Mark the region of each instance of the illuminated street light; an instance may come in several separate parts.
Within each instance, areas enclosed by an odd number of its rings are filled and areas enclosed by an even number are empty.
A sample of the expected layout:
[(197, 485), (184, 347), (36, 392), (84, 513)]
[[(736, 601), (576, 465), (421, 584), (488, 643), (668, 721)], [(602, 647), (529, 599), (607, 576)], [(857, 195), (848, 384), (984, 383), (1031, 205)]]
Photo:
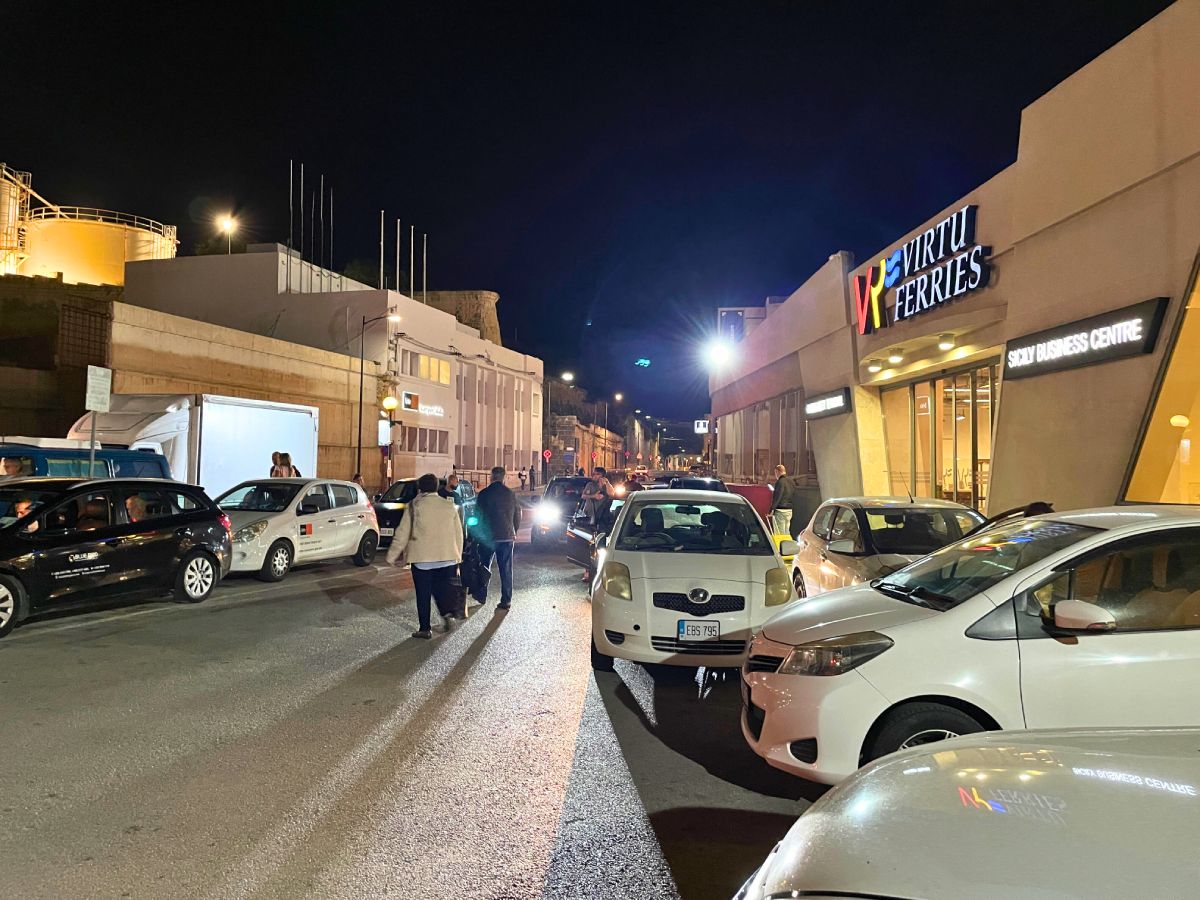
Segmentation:
[(638, 415), (642, 414), (642, 410), (640, 409), (635, 409), (634, 413)]
[(231, 215), (224, 215), (218, 221), (218, 227), (227, 236), (227, 255), (231, 254), (231, 239), (232, 235), (237, 229), (237, 222)]
[(564, 371), (561, 376), (561, 380), (567, 383), (570, 383), (574, 381), (575, 377), (573, 373), (569, 371)]
[(394, 396), (390, 395), (383, 398), (381, 402), (383, 409), (390, 412), (396, 409), (399, 405), (399, 400)]
[(727, 340), (723, 338), (713, 338), (704, 346), (704, 357), (709, 367), (713, 369), (723, 369), (732, 363), (735, 355), (733, 345)]
[(623, 394), (618, 392), (619, 393), (616, 393), (614, 398), (616, 402), (620, 403), (623, 399)]

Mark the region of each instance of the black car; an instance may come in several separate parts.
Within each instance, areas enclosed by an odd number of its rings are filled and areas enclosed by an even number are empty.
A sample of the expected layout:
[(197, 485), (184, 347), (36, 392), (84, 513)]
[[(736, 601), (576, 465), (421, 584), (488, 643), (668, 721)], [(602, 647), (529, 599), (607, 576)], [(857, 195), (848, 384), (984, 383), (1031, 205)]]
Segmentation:
[[(386, 547), (391, 544), (395, 530), (402, 518), (405, 510), (418, 493), (417, 478), (407, 478), (396, 481), (387, 490), (373, 497), (373, 503), (380, 531), (380, 547)], [(477, 494), (472, 483), (460, 478), (455, 494), (455, 501), (465, 528), (475, 513)], [(446, 479), (439, 479), (440, 488), (445, 489)]]
[(547, 544), (560, 542), (566, 539), (567, 527), (573, 518), (582, 496), (583, 490), (591, 479), (585, 476), (559, 476), (551, 479), (545, 487), (541, 497), (537, 498), (531, 531), (531, 543), (535, 547)]
[(701, 490), (719, 492), (729, 492), (722, 479), (713, 477), (695, 476), (673, 477), (669, 482), (669, 488), (676, 489)]
[(200, 488), (162, 479), (31, 478), (0, 482), (0, 637), (32, 613), (74, 605), (172, 593), (183, 602), (202, 602), (231, 567), (230, 520)]

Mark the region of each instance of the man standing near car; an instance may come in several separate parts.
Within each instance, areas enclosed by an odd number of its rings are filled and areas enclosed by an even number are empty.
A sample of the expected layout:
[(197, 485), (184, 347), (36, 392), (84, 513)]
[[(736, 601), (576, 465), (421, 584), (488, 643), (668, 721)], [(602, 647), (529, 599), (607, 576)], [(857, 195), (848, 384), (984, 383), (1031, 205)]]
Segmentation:
[(787, 474), (785, 466), (781, 464), (775, 467), (775, 480), (770, 511), (772, 531), (776, 534), (791, 535), (791, 523), (795, 488), (792, 480)]
[(491, 484), (477, 495), (479, 558), (482, 574), (480, 589), (475, 601), (481, 605), (486, 603), (493, 559), (497, 560), (501, 583), (501, 597), (498, 609), (505, 610), (510, 608), (512, 596), (512, 581), (513, 553), (516, 535), (521, 525), (521, 510), (516, 496), (504, 483), (506, 470), (498, 465), (491, 470)]

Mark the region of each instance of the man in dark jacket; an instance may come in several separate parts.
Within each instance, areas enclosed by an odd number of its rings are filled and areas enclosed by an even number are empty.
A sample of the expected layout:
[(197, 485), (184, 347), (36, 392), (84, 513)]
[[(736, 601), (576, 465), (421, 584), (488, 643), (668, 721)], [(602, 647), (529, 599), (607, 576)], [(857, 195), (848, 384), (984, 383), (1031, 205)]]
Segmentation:
[(794, 495), (795, 488), (792, 479), (788, 477), (785, 467), (781, 464), (775, 467), (776, 480), (773, 489), (771, 508), (770, 524), (775, 534), (790, 534)]
[(491, 575), (492, 560), (497, 559), (501, 583), (501, 597), (498, 609), (506, 610), (510, 608), (512, 596), (512, 570), (515, 539), (521, 524), (521, 510), (515, 494), (504, 483), (506, 471), (503, 467), (494, 467), (491, 471), (491, 484), (479, 493), (477, 499), (479, 559), (482, 570), (481, 586), (474, 602), (480, 604), (486, 603), (488, 586)]

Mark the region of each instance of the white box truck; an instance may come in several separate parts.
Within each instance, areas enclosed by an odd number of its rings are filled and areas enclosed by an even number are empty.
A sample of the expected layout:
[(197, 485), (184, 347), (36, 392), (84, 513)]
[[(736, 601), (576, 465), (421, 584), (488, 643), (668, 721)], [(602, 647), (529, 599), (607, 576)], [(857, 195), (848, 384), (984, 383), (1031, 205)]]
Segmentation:
[(203, 394), (187, 395), (116, 395), (112, 396), (111, 410), (106, 413), (87, 413), (72, 426), (67, 438), (87, 440), (91, 432), (91, 415), (96, 415), (96, 439), (102, 446), (135, 449), (155, 449), (168, 459), (173, 478), (202, 486), (213, 498), (244, 480), (268, 477), (274, 451), (290, 453), (293, 465), (306, 477), (316, 476), (319, 410), (315, 407), (260, 400)]

